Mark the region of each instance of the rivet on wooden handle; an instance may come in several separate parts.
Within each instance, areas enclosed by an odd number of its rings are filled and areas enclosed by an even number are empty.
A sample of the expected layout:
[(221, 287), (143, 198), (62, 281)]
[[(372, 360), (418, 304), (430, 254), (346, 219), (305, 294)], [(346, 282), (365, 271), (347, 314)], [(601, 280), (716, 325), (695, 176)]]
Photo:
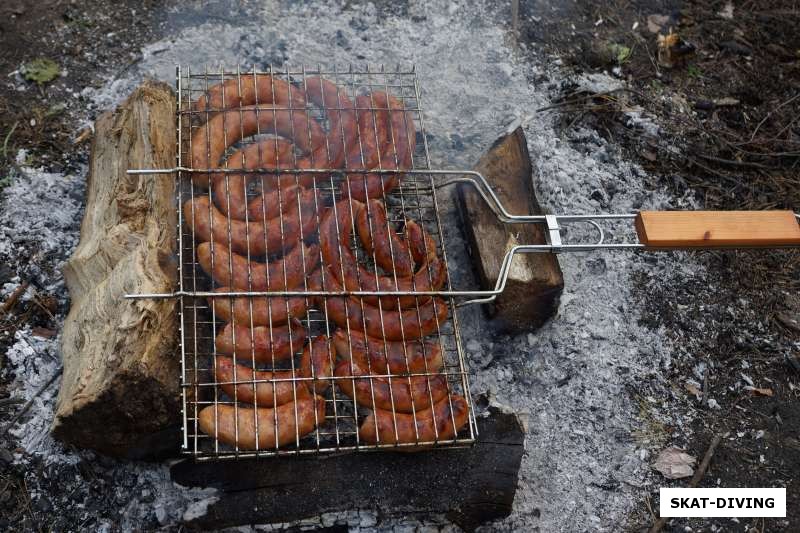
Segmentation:
[(635, 224), (640, 242), (651, 248), (703, 248), (726, 247), (771, 247), (800, 245), (800, 227), (793, 211), (642, 211), (637, 216)]

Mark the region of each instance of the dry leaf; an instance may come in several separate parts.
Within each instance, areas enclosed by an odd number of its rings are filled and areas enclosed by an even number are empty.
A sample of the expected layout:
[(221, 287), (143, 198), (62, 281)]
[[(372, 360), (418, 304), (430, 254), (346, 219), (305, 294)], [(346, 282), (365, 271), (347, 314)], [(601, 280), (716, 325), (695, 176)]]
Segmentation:
[(774, 393), (772, 389), (770, 388), (759, 388), (750, 386), (746, 386), (745, 389), (759, 395), (772, 397)]
[(669, 23), (670, 17), (666, 15), (652, 14), (647, 17), (647, 24), (648, 30), (652, 33), (656, 34)]
[(728, 1), (721, 11), (718, 12), (718, 15), (722, 18), (732, 20), (734, 15), (734, 7), (732, 2)]
[(694, 473), (693, 467), (698, 459), (688, 454), (684, 451), (675, 447), (669, 447), (661, 451), (653, 465), (653, 468), (669, 479), (679, 479), (692, 476)]
[(684, 386), (688, 392), (692, 394), (698, 399), (700, 399), (702, 395), (702, 391), (693, 383), (689, 382), (686, 382)]

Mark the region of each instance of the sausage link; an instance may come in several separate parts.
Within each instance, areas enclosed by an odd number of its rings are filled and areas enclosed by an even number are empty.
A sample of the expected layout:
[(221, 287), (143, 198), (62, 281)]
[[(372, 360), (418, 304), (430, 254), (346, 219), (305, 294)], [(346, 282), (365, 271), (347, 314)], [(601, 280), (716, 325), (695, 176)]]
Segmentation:
[[(356, 214), (365, 207), (361, 202), (346, 199), (338, 202), (333, 208), (329, 208), (323, 217), (319, 229), (321, 251), (325, 264), (340, 283), (351, 291), (403, 291), (407, 292), (434, 291), (440, 289), (446, 281), (447, 272), (444, 262), (435, 257), (431, 260), (423, 263), (415, 274), (409, 277), (382, 276), (368, 270), (358, 263), (350, 247), (350, 229), (353, 224), (353, 210)], [(429, 296), (409, 296), (366, 296), (363, 301), (376, 306), (379, 300), (384, 309), (409, 308), (428, 300)]]
[(360, 368), (369, 368), (373, 373), (386, 374), (425, 373), (436, 372), (443, 367), (442, 351), (438, 342), (409, 341), (405, 342), (393, 341), (385, 341), (365, 336), (362, 332), (353, 330), (349, 332), (338, 328), (332, 338), (333, 344), (338, 354), (346, 360), (354, 360)]
[(187, 226), (190, 227), (200, 241), (208, 242), (213, 240), (215, 244), (223, 244), (238, 253), (259, 256), (276, 253), (295, 246), (301, 237), (305, 238), (315, 232), (318, 222), (316, 207), (315, 190), (305, 190), (300, 195), (299, 203), (282, 217), (275, 217), (269, 220), (248, 222), (229, 219), (210, 201), (208, 196), (198, 196), (184, 203), (184, 216)]
[(356, 113), (353, 103), (349, 98), (345, 89), (339, 89), (335, 83), (320, 77), (316, 76), (305, 79), (305, 92), (307, 99), (323, 109), (329, 121), (329, 131), (327, 135), (327, 146), (324, 153), (318, 155), (312, 154), (312, 161), (329, 161), (331, 168), (339, 168), (344, 164), (346, 151), (356, 144), (357, 132)]
[[(348, 161), (348, 169), (370, 169), (379, 168), (385, 170), (394, 170), (411, 168), (413, 151), (416, 143), (416, 134), (413, 119), (410, 112), (406, 112), (403, 103), (398, 99), (382, 91), (376, 91), (370, 94), (372, 101), (372, 107), (377, 109), (377, 114), (383, 110), (390, 115), (388, 122), (389, 126), (385, 137), (379, 140), (379, 164), (375, 166), (366, 166), (362, 160), (361, 154), (350, 154)], [(353, 173), (348, 175), (342, 185), (344, 194), (363, 201), (367, 198), (379, 198), (397, 186), (400, 178), (400, 174), (375, 174)]]
[[(247, 145), (244, 149), (236, 151), (227, 161), (227, 168), (235, 169), (278, 168), (291, 168), (294, 159), (293, 150), (293, 144), (281, 138), (274, 138)], [(221, 212), (236, 220), (244, 220), (246, 216), (247, 190), (247, 184), (257, 178), (249, 174), (219, 174), (214, 177), (212, 182), (214, 203)], [(272, 183), (280, 179), (279, 175), (270, 174), (257, 176), (263, 182)], [(264, 218), (263, 213), (259, 213), (257, 218), (250, 216), (250, 220), (260, 220)], [(283, 210), (288, 211), (290, 204), (286, 203)], [(288, 177), (284, 182), (289, 183)]]
[(414, 415), (398, 413), (384, 410), (376, 410), (365, 418), (359, 429), (359, 435), (365, 442), (379, 444), (417, 443), (452, 440), (466, 423), (468, 419), (468, 406), (466, 401), (462, 396), (451, 394), (438, 401), (432, 408), (425, 411), (416, 413), (416, 424)]
[[(366, 332), (368, 336), (394, 341), (405, 341), (419, 339), (437, 332), (446, 319), (448, 312), (447, 304), (441, 298), (431, 298), (414, 308), (402, 310), (381, 310), (350, 296), (325, 296), (317, 299), (320, 306), (325, 306), (329, 316), (339, 327)], [(325, 276), (325, 290), (333, 292), (343, 292), (344, 288), (328, 269)]]
[(408, 245), (390, 227), (386, 210), (382, 202), (375, 200), (369, 200), (365, 206), (359, 210), (356, 219), (356, 228), (362, 244), (368, 253), (374, 255), (375, 263), (387, 272), (393, 272), (400, 276), (409, 276), (413, 274), (414, 268)]
[[(217, 319), (227, 322), (233, 322), (244, 325), (263, 326), (273, 327), (277, 325), (287, 323), (290, 318), (304, 316), (311, 302), (310, 299), (302, 297), (279, 297), (214, 297), (208, 298), (209, 305)], [(220, 287), (214, 291), (222, 293), (237, 291), (231, 287)]]
[[(292, 142), (302, 151), (308, 153), (324, 153), (327, 137), (319, 123), (302, 111), (291, 111), (270, 106), (260, 106), (256, 108), (243, 108), (221, 112), (211, 118), (208, 122), (197, 129), (191, 137), (191, 168), (218, 168), (220, 159), (229, 147), (247, 137), (258, 134), (274, 133)], [(195, 173), (192, 178), (197, 187), (208, 187), (214, 180), (213, 173)]]
[[(310, 390), (319, 394), (323, 393), (329, 385), (328, 379), (332, 374), (332, 363), (333, 359), (327, 336), (321, 335), (314, 339), (304, 349), (299, 366), (296, 370), (258, 371), (244, 365), (234, 363), (233, 358), (216, 356), (216, 380), (224, 392), (231, 398), (237, 401), (269, 407), (286, 403), (302, 396)], [(313, 380), (297, 380), (296, 377), (313, 378)]]
[(305, 348), (301, 357), (299, 369), (301, 377), (314, 379), (305, 381), (310, 390), (316, 394), (321, 394), (325, 392), (330, 385), (330, 379), (333, 375), (333, 366), (335, 359), (335, 353), (332, 348), (329, 338), (325, 335), (319, 335), (310, 342)]
[(215, 339), (215, 347), (218, 354), (235, 356), (241, 361), (253, 360), (257, 363), (271, 363), (275, 361), (281, 361), (291, 358), (298, 349), (304, 345), (307, 335), (307, 331), (298, 320), (293, 319), (286, 325), (276, 325), (271, 328), (266, 326), (249, 327), (249, 321), (243, 324), (226, 323)]
[[(449, 391), (446, 376), (442, 374), (427, 376), (399, 377), (388, 378), (368, 377), (371, 373), (366, 369), (361, 367), (354, 361), (341, 361), (337, 366), (334, 373), (337, 378), (336, 383), (345, 395), (357, 402), (361, 406), (373, 409), (381, 409), (403, 413), (411, 413), (427, 409), (431, 405), (447, 395)], [(365, 378), (358, 379), (361, 375)]]
[[(244, 450), (272, 449), (296, 442), (297, 435), (301, 437), (313, 431), (316, 426), (325, 421), (325, 398), (309, 395), (304, 398), (300, 398), (295, 402), (289, 402), (274, 408), (248, 408), (224, 404), (207, 406), (198, 414), (198, 425), (203, 432), (222, 443)], [(256, 423), (258, 430), (258, 439), (256, 439)]]
[(313, 271), (320, 259), (317, 245), (306, 246), (303, 242), (293, 248), (286, 256), (267, 263), (248, 261), (247, 258), (231, 251), (222, 244), (215, 243), (212, 254), (211, 243), (204, 242), (197, 246), (197, 258), (202, 269), (220, 285), (229, 285), (237, 289), (249, 291), (283, 291), (301, 284), (307, 275)]
[[(231, 357), (216, 356), (215, 360), (216, 374), (215, 379), (219, 386), (233, 401), (256, 404), (260, 407), (269, 407), (278, 406), (294, 401), (295, 397), (303, 397), (308, 396), (308, 389), (303, 381), (292, 381), (294, 374), (291, 370), (283, 371), (255, 371), (251, 368), (240, 364), (235, 364)], [(259, 381), (253, 385), (253, 380)]]
[(213, 112), (257, 104), (269, 104), (301, 110), (305, 109), (305, 102), (303, 92), (286, 81), (268, 74), (243, 74), (236, 77), (232, 77), (221, 83), (213, 86), (193, 104), (193, 109), (198, 112)]

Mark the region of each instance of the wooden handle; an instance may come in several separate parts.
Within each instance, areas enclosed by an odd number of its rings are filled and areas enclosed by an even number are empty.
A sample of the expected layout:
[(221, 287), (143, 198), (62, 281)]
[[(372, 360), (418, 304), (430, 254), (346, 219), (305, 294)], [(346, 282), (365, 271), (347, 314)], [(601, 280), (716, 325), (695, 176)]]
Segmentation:
[(635, 223), (640, 242), (650, 248), (703, 248), (726, 247), (772, 247), (800, 245), (800, 224), (792, 211), (643, 211), (638, 214)]

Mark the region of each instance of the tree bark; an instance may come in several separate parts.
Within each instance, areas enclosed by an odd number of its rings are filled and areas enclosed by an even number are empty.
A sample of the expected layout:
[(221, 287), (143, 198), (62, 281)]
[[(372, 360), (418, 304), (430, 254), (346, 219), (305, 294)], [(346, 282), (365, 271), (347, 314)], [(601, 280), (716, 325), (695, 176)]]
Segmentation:
[(175, 256), (176, 222), (174, 180), (170, 175), (127, 175), (127, 169), (174, 167), (176, 154), (175, 97), (169, 85), (145, 81), (116, 111), (103, 114), (96, 122), (87, 187), (87, 203), (78, 247), (64, 266), (64, 277), (73, 303), (65, 321), (62, 340), (63, 375), (52, 432), (55, 437), (67, 443), (117, 457), (152, 458), (177, 447), (180, 418), (176, 301), (172, 299), (124, 299), (125, 293), (152, 293), (173, 292), (177, 281)]
[[(563, 276), (555, 254), (545, 253), (518, 254), (513, 258), (504, 290), (493, 303), (485, 307), (498, 329), (510, 331), (530, 331), (539, 327), (557, 311), (559, 299), (563, 286)], [(500, 222), (495, 214), (472, 186), (462, 185), (459, 189), (459, 209), (474, 265), (484, 289), (494, 289), (498, 279), (502, 262), (507, 251), (517, 244), (545, 244), (545, 232), (541, 224), (509, 224)], [(485, 177), (508, 212), (515, 215), (524, 214), (539, 215), (543, 212), (535, 196), (530, 158), (524, 133), (521, 127), (497, 140), (491, 148), (480, 160), (475, 169)]]

